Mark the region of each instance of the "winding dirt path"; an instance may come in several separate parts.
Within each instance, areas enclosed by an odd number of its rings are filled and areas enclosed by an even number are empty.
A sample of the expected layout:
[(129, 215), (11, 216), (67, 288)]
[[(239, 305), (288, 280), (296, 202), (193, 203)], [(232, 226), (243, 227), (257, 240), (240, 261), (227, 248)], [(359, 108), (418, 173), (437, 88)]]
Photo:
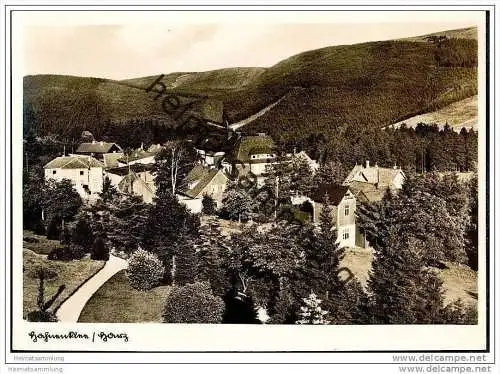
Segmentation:
[(110, 254), (110, 258), (102, 269), (86, 282), (71, 296), (64, 302), (61, 305), (56, 312), (56, 315), (60, 322), (69, 322), (76, 323), (85, 305), (95, 292), (114, 275), (120, 271), (126, 269), (129, 263), (125, 260)]
[(229, 126), (233, 131), (238, 129), (243, 126), (255, 120), (263, 115), (274, 107), (282, 101), (288, 94), (285, 94), (280, 98), (276, 101), (267, 106), (256, 113), (238, 122), (234, 123)]

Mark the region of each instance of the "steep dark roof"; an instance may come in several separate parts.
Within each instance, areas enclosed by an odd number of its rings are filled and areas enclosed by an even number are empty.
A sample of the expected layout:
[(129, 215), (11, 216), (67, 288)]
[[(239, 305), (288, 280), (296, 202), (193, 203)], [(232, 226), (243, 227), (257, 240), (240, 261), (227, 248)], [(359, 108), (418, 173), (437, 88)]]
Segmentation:
[(325, 203), (325, 197), (327, 194), (330, 204), (335, 206), (338, 205), (343, 198), (346, 194), (350, 187), (341, 185), (329, 184), (319, 184), (311, 193), (311, 199), (316, 202)]
[(124, 178), (119, 182), (118, 186), (118, 190), (122, 192), (128, 193), (132, 193), (133, 192), (132, 187), (133, 183), (136, 181), (143, 185), (151, 194), (155, 194), (154, 193), (150, 186), (140, 178), (137, 174), (132, 171), (131, 172), (124, 176)]
[(366, 199), (370, 202), (374, 202), (382, 200), (387, 190), (388, 186), (382, 186), (378, 188), (375, 185), (368, 182), (351, 181), (349, 184), (350, 189), (355, 192), (355, 194), (359, 193), (363, 193)]
[(359, 178), (366, 182), (373, 184), (376, 184), (380, 186), (389, 186), (393, 181), (396, 176), (401, 173), (404, 175), (400, 168), (387, 168), (376, 166), (371, 166), (355, 165), (345, 180), (343, 184), (350, 184), (354, 179)]
[[(180, 192), (184, 195), (195, 199), (212, 180), (217, 174), (219, 170), (215, 168), (211, 168), (200, 165), (196, 165), (189, 173), (184, 180), (186, 185)], [(196, 183), (192, 188), (189, 188), (189, 184)]]
[(129, 174), (129, 170), (135, 173), (138, 173), (148, 171), (152, 171), (153, 169), (153, 165), (151, 164), (143, 164), (137, 163), (139, 164), (133, 164), (129, 166), (125, 166), (121, 167), (111, 168), (107, 170), (108, 173), (117, 175), (124, 176)]
[(101, 142), (97, 142), (81, 143), (78, 148), (77, 147), (76, 153), (108, 153), (114, 148), (121, 152), (122, 148), (115, 143), (102, 142), (101, 140)]

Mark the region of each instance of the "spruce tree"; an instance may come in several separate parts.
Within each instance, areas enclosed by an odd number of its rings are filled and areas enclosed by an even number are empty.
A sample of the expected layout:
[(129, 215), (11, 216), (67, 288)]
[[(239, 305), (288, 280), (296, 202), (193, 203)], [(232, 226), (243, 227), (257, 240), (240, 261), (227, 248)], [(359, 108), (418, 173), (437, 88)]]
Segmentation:
[(404, 234), (396, 227), (392, 227), (387, 230), (388, 237), (374, 247), (375, 253), (372, 269), (368, 282), (370, 298), (369, 303), (370, 323), (395, 324), (441, 323), (440, 311), (443, 306), (441, 283), (433, 271), (427, 268), (425, 256), (426, 250), (424, 242)]
[(303, 299), (303, 305), (300, 310), (299, 319), (296, 323), (301, 324), (326, 325), (330, 323), (327, 316), (329, 311), (322, 310), (321, 305), (322, 300), (320, 300), (313, 292), (308, 297)]
[(160, 184), (158, 188), (152, 205), (148, 212), (147, 216), (143, 241), (144, 247), (156, 254), (163, 262), (165, 268), (164, 281), (166, 283), (170, 282), (173, 269), (173, 265), (176, 245), (184, 240), (191, 239), (197, 236), (199, 223), (199, 217), (190, 213), (184, 205), (180, 204), (175, 196), (171, 192), (170, 187), (166, 184)]
[(175, 255), (175, 264), (174, 279), (175, 285), (181, 286), (190, 283), (194, 283), (196, 276), (197, 263), (195, 247), (194, 246), (194, 242), (190, 240), (186, 240), (185, 238), (181, 238), (177, 244), (175, 248), (174, 257)]

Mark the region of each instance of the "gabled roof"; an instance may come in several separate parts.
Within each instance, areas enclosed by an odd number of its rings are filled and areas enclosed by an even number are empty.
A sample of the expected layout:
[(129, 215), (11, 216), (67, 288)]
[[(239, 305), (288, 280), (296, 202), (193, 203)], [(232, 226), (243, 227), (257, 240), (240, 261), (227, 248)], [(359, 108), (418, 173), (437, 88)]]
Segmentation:
[(113, 168), (107, 170), (107, 173), (123, 176), (128, 174), (130, 170), (135, 173), (139, 173), (154, 170), (153, 165), (149, 164), (143, 164), (137, 163), (139, 164), (132, 164), (132, 165)]
[(100, 141), (101, 142), (94, 141), (96, 142), (81, 143), (78, 148), (77, 147), (76, 153), (110, 153), (114, 146), (115, 147), (120, 151), (122, 151), (121, 147), (115, 143), (111, 143)]
[(103, 168), (104, 166), (101, 162), (90, 156), (71, 155), (73, 156), (61, 156), (56, 158), (45, 165), (43, 169), (55, 169), (59, 168), (66, 169), (82, 169), (94, 167)]
[[(200, 194), (205, 188), (214, 178), (218, 173), (225, 175), (221, 170), (215, 168), (211, 168), (200, 165), (197, 165), (189, 172), (184, 181), (187, 185), (179, 192), (191, 198), (197, 198)], [(192, 184), (195, 184), (190, 188), (188, 187)]]
[(140, 148), (135, 150), (128, 156), (128, 157), (124, 155), (119, 159), (120, 162), (124, 162), (125, 163), (142, 159), (150, 157), (155, 156), (157, 152), (149, 152)]
[(349, 187), (344, 185), (340, 185), (323, 183), (318, 185), (317, 187), (313, 189), (310, 196), (312, 200), (316, 202), (325, 203), (325, 198), (327, 194), (328, 198), (331, 205), (337, 206), (341, 201), (347, 193), (349, 191)]
[(113, 168), (118, 167), (118, 162), (121, 157), (123, 157), (123, 153), (121, 152), (117, 152), (115, 153), (106, 153), (103, 155), (103, 159), (104, 165), (106, 168)]
[(272, 138), (268, 136), (245, 136), (238, 140), (235, 146), (235, 151), (234, 153), (236, 160), (246, 162), (250, 160), (252, 154), (269, 154), (273, 153), (274, 142)]
[(349, 184), (354, 180), (366, 182), (372, 184), (376, 184), (380, 186), (387, 186), (391, 185), (396, 176), (401, 173), (404, 177), (404, 174), (401, 169), (397, 168), (387, 168), (375, 166), (371, 166), (355, 165), (345, 180), (343, 184)]
[(118, 185), (118, 189), (120, 192), (129, 193), (134, 193), (131, 189), (132, 186), (134, 182), (137, 182), (141, 184), (152, 194), (154, 194), (154, 193), (150, 186), (138, 176), (135, 172), (131, 171), (131, 172), (124, 176), (124, 178), (120, 181)]
[[(366, 182), (354, 181), (349, 182), (349, 188), (353, 191), (355, 195), (362, 193), (368, 202), (373, 202), (382, 200), (386, 192), (388, 187), (387, 185), (383, 187), (378, 188), (373, 184)], [(359, 199), (362, 200), (364, 199)]]

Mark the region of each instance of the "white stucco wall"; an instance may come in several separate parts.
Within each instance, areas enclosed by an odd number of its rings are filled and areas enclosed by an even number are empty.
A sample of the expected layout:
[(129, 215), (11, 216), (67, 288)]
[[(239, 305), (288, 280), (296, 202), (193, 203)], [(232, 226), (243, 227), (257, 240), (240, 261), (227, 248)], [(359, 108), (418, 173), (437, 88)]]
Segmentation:
[(102, 191), (103, 183), (103, 169), (99, 167), (100, 168), (94, 168), (86, 169), (88, 168), (68, 169), (57, 168), (51, 169), (45, 169), (45, 180), (52, 179), (58, 181), (65, 179), (70, 179), (75, 189), (80, 195), (82, 198), (86, 199), (90, 197), (88, 193), (85, 191), (84, 187), (86, 184), (92, 195), (96, 195)]
[(181, 195), (177, 195), (177, 198), (180, 203), (185, 205), (190, 212), (193, 213), (201, 213), (202, 209), (202, 198), (192, 199)]
[(403, 185), (404, 181), (404, 177), (402, 173), (401, 172), (397, 174), (393, 181), (393, 183), (391, 187), (397, 189), (401, 189)]

